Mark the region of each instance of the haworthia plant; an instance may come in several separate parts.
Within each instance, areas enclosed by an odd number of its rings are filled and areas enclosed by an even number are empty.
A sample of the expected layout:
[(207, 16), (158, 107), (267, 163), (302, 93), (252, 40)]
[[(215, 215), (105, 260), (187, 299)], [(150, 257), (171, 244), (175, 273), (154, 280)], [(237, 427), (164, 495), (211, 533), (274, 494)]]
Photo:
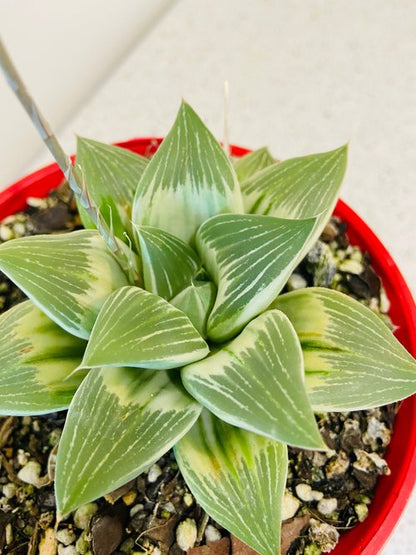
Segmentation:
[[(328, 219), (335, 204), (346, 165), (346, 148), (277, 163), (265, 148), (248, 155), (234, 164), (192, 109), (183, 102), (171, 131), (150, 161), (86, 139), (78, 141), (77, 171), (83, 178), (82, 204), (91, 203), (81, 217), (89, 227), (91, 215), (106, 226), (57, 236), (26, 237), (0, 245), (0, 268), (32, 299), (1, 316), (0, 359), (0, 414), (38, 414), (70, 406), (58, 454), (55, 483), (58, 510), (65, 514), (134, 478), (174, 445), (178, 463), (193, 494), (210, 516), (262, 555), (279, 553), (281, 515), (287, 463), (286, 444), (325, 450), (312, 410), (349, 410), (400, 400), (416, 391), (416, 363), (372, 311), (340, 293), (311, 288), (280, 295), (290, 275)], [(108, 230), (113, 233), (125, 250), (123, 257), (108, 249)]]

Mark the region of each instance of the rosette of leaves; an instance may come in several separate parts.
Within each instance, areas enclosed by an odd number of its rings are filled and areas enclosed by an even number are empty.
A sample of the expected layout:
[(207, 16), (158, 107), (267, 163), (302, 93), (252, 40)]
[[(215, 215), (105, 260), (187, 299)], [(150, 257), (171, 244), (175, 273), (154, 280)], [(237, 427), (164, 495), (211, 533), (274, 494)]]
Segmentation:
[[(280, 295), (289, 276), (321, 232), (334, 207), (346, 166), (346, 147), (277, 163), (264, 148), (232, 162), (193, 110), (184, 102), (171, 130), (151, 160), (118, 148), (79, 138), (76, 166), (86, 185), (79, 211), (86, 229), (68, 234), (25, 237), (0, 246), (0, 268), (25, 292), (29, 300), (1, 315), (0, 363), (0, 414), (41, 414), (68, 408), (68, 414), (58, 453), (55, 478), (58, 509), (62, 515), (113, 490), (144, 471), (173, 446), (180, 469), (195, 498), (213, 518), (261, 554), (278, 554), (280, 543), (280, 518), (287, 464), (287, 444), (308, 449), (326, 449), (314, 418), (314, 411), (339, 411), (367, 408), (400, 400), (416, 391), (416, 364), (374, 312), (339, 292), (314, 287)], [(93, 221), (103, 222), (97, 231)]]

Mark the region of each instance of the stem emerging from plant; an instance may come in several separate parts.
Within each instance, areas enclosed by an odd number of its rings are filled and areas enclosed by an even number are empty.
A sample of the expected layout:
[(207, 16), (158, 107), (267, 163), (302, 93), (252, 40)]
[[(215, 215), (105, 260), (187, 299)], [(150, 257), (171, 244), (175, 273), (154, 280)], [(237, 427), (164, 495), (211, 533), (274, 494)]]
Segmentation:
[(0, 65), (11, 88), (24, 108), (42, 139), (59, 166), (73, 191), (93, 222), (109, 248), (113, 252), (123, 269), (136, 281), (138, 276), (132, 257), (130, 257), (126, 246), (120, 242), (102, 216), (98, 208), (89, 196), (85, 183), (76, 167), (72, 163), (70, 157), (65, 153), (56, 137), (26, 87), (0, 37)]

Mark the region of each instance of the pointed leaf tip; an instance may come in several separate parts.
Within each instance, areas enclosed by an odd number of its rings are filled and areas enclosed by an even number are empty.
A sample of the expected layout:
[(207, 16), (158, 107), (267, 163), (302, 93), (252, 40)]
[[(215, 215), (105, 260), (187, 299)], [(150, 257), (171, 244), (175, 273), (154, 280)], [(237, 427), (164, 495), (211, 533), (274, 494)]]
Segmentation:
[(186, 315), (163, 299), (138, 287), (128, 286), (120, 289), (109, 297), (99, 313), (86, 349), (82, 364), (83, 368), (107, 366), (127, 366), (152, 369), (163, 369), (176, 368), (205, 357), (209, 351), (208, 346)]
[(138, 185), (133, 206), (133, 222), (139, 225), (153, 226), (168, 232), (178, 237), (186, 243), (192, 243), (196, 231), (200, 224), (212, 216), (223, 212), (244, 212), (240, 189), (232, 164), (217, 141), (191, 107), (187, 103), (182, 103), (174, 125), (149, 163)]
[(325, 445), (319, 433), (306, 392), (304, 381), (304, 370), (301, 347), (296, 334), (288, 318), (281, 311), (273, 310), (264, 313), (249, 323), (237, 338), (205, 359), (189, 365), (182, 369), (181, 374), (184, 385), (191, 395), (220, 418), (231, 424), (276, 440), (307, 449), (326, 449)]

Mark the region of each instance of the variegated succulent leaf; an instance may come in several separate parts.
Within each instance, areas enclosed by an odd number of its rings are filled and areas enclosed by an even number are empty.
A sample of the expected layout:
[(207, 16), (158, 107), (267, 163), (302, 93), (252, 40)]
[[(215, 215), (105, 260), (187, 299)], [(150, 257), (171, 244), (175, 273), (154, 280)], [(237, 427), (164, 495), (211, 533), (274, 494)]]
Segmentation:
[(97, 231), (93, 230), (83, 230), (65, 234), (29, 236), (6, 242), (0, 246), (0, 269), (46, 314), (61, 327), (75, 336), (88, 339), (98, 313), (105, 300), (112, 292), (129, 283), (127, 277)]
[(175, 446), (175, 453), (178, 464), (187, 484), (198, 502), (210, 516), (256, 551), (265, 555), (276, 555), (280, 550), (280, 543), (282, 499), (286, 482), (287, 464), (287, 447), (283, 444), (227, 424), (205, 410), (195, 424)]
[(307, 393), (312, 405), (316, 411), (345, 411), (366, 409), (401, 400), (416, 392), (416, 361), (397, 340), (382, 319), (363, 304), (340, 292), (322, 288), (306, 288), (279, 296), (271, 306), (284, 312), (292, 322), (301, 343), (305, 364)]
[(316, 218), (314, 230), (305, 246), (304, 255), (319, 237), (331, 214), (338, 199), (339, 192), (346, 169), (347, 159), (347, 144), (333, 151), (294, 158), (278, 163), (271, 164), (261, 171), (254, 174), (242, 184), (242, 189), (245, 211), (249, 213), (266, 215), (281, 218), (299, 219)]
[(315, 224), (315, 219), (303, 220), (290, 220), (258, 215), (225, 214), (211, 218), (199, 228), (196, 238), (197, 249), (205, 267), (218, 288), (218, 292), (213, 309), (208, 319), (207, 328), (208, 339), (218, 342), (223, 342), (233, 337), (253, 318), (265, 310), (282, 289), (296, 265)]
[(129, 286), (118, 289), (106, 300), (97, 318), (88, 343), (81, 366), (85, 368), (115, 366), (125, 366), (158, 370), (181, 367), (191, 362), (204, 358), (209, 353), (209, 348), (188, 317), (181, 311), (160, 297), (137, 287)]
[[(88, 197), (94, 206), (99, 210), (107, 224), (119, 239), (126, 241), (126, 232), (132, 239), (131, 220), (131, 215), (133, 200), (137, 184), (144, 170), (148, 163), (148, 159), (123, 148), (80, 137), (78, 137), (76, 163), (79, 172)], [(84, 228), (94, 228), (95, 226), (87, 212), (83, 207), (78, 197), (76, 197), (78, 208)]]
[(217, 214), (228, 212), (243, 213), (243, 204), (239, 185), (233, 166), (218, 142), (190, 106), (184, 102), (180, 108), (174, 125), (151, 160), (138, 184), (134, 202), (132, 219), (135, 224), (156, 227), (178, 237), (186, 243), (192, 243), (197, 229), (205, 220)]
[(249, 323), (243, 331), (232, 341), (202, 360), (184, 367), (181, 372), (184, 385), (191, 395), (218, 417), (231, 424), (267, 437), (296, 446), (311, 449), (325, 449), (325, 445), (319, 433), (305, 388), (302, 352), (296, 333), (287, 317), (280, 311), (273, 310), (265, 312)]
[(190, 428), (199, 416), (201, 408), (186, 392), (181, 385), (178, 374), (173, 371), (155, 371), (121, 367), (91, 370), (80, 386), (71, 403), (62, 437), (60, 441), (56, 467), (55, 486), (58, 510), (65, 515), (82, 505), (110, 492), (132, 479), (145, 470), (175, 444)]
[(0, 316), (0, 415), (38, 415), (66, 409), (83, 378), (79, 375), (68, 378), (81, 361), (86, 343), (85, 341), (66, 332), (52, 321), (29, 300), (8, 310)]
[(188, 245), (172, 234), (154, 227), (134, 225), (134, 232), (139, 251), (141, 256), (144, 286), (146, 290), (168, 300), (175, 296), (191, 284), (201, 267), (201, 263), (195, 251)]
[(258, 172), (276, 163), (276, 161), (265, 146), (247, 154), (235, 160), (234, 165), (238, 179), (241, 184), (249, 179)]

